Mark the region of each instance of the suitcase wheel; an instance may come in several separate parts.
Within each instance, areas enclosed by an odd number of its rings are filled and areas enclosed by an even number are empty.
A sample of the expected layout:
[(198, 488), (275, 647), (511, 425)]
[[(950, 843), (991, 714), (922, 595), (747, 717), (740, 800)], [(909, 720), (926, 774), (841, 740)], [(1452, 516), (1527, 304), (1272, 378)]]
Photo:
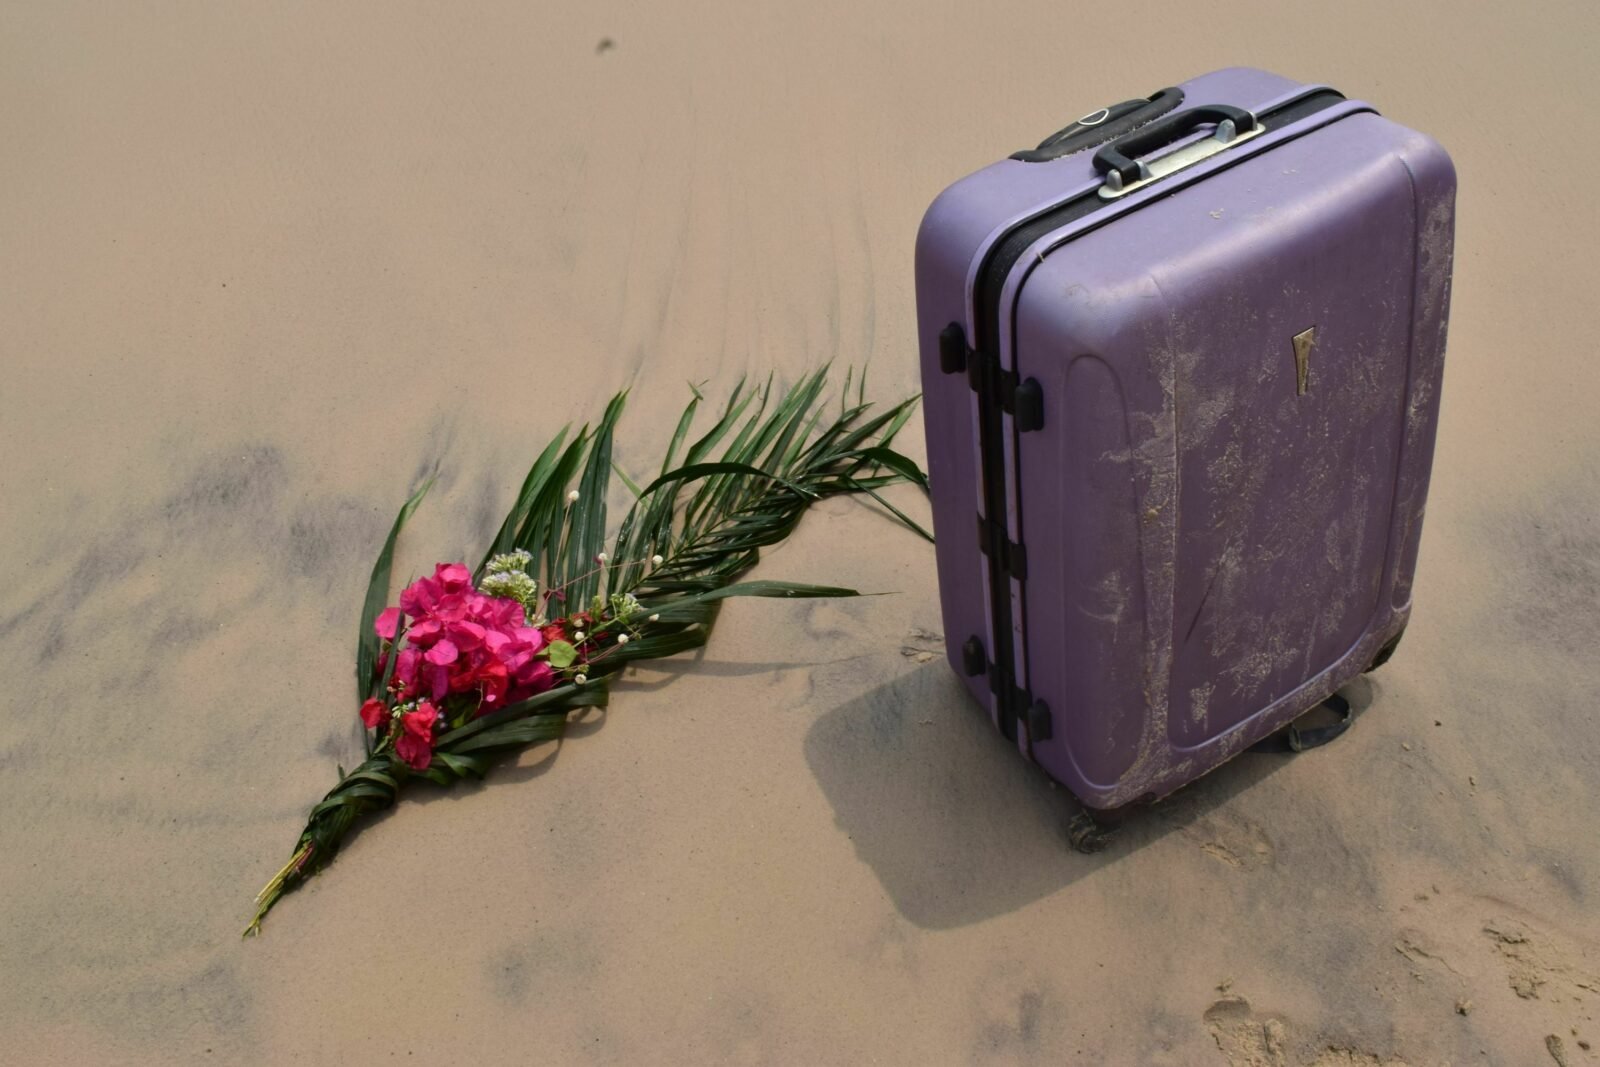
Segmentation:
[(1393, 637), (1379, 650), (1363, 673), (1370, 673), (1387, 663), (1396, 649), (1404, 633), (1404, 628)]
[[(1338, 693), (1334, 693), (1293, 722), (1269, 735), (1250, 747), (1251, 752), (1300, 752), (1325, 745), (1343, 734), (1353, 720), (1353, 712), (1348, 700)], [(1331, 711), (1334, 720), (1318, 726), (1301, 726), (1303, 721), (1320, 711), (1326, 716)]]
[(1076, 851), (1085, 854), (1093, 854), (1104, 850), (1115, 837), (1116, 827), (1097, 820), (1087, 810), (1078, 810), (1067, 820), (1066, 831), (1069, 842)]

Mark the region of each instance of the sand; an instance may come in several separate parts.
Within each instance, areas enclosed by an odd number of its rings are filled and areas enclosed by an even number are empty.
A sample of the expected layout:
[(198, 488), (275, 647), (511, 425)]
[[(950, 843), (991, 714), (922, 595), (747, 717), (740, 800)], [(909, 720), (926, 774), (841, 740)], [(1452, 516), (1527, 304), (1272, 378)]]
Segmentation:
[[(843, 4), (720, 5), (6, 4), (0, 25), (0, 651), (11, 689), (0, 747), (0, 1055), (7, 1063), (998, 1063), (1367, 1065), (1592, 1063), (1600, 1040), (1599, 533), (1595, 339), (1598, 137), (1589, 87), (1600, 21), (1589, 3), (1286, 5)], [(1462, 175), (1455, 300), (1438, 454), (1411, 629), (1395, 661), (1352, 691), (1362, 717), (1337, 745), (1296, 758), (1250, 753), (1131, 824), (1111, 851), (1087, 858), (1063, 846), (1063, 799), (986, 728), (940, 658), (932, 550), (854, 501), (823, 505), (759, 573), (897, 593), (848, 603), (734, 603), (705, 656), (623, 686), (610, 711), (477, 788), (412, 800), (359, 835), (327, 875), (283, 902), (258, 942), (239, 941), (251, 895), (285, 857), (307, 807), (357, 754), (349, 679), (359, 597), (386, 523), (421, 471), (438, 462), (442, 479), (401, 546), (403, 572), (468, 553), (500, 514), (535, 447), (623, 384), (635, 389), (618, 459), (643, 466), (663, 447), (690, 380), (725, 389), (738, 375), (868, 360), (881, 397), (915, 389), (911, 245), (922, 210), (945, 184), (1095, 107), (1232, 63), (1334, 83), (1444, 142)]]

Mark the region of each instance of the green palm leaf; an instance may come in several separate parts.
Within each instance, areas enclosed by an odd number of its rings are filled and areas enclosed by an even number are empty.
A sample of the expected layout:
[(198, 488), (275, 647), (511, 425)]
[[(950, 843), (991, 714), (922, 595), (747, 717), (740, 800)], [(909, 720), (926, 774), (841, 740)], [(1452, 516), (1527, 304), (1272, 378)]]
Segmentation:
[(434, 482), (430, 477), (402, 506), (391, 528), (372, 570), (362, 609), (356, 661), (356, 670), (358, 681), (358, 699), (365, 699), (374, 692), (374, 678), (379, 649), (379, 639), (374, 629), (377, 617), (385, 608), (391, 577), (392, 562), (398, 535)]

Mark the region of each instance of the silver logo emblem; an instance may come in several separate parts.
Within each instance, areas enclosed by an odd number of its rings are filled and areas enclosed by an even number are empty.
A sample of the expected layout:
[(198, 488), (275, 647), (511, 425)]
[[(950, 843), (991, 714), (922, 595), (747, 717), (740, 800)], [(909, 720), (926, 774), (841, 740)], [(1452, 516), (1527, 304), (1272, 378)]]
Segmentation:
[(1311, 352), (1316, 340), (1316, 327), (1313, 326), (1293, 336), (1292, 340), (1297, 376), (1297, 395), (1305, 395), (1308, 390), (1309, 360)]

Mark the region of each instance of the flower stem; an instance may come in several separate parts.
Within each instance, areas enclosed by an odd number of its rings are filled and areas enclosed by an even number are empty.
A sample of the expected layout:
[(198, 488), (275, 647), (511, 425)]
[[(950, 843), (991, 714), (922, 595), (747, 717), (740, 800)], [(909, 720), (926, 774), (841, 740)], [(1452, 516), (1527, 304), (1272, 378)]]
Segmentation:
[(289, 876), (299, 870), (310, 856), (314, 846), (312, 842), (306, 841), (295, 853), (291, 859), (267, 884), (255, 898), (258, 909), (251, 923), (246, 927), (241, 936), (259, 936), (263, 919), (282, 894), (285, 883)]

